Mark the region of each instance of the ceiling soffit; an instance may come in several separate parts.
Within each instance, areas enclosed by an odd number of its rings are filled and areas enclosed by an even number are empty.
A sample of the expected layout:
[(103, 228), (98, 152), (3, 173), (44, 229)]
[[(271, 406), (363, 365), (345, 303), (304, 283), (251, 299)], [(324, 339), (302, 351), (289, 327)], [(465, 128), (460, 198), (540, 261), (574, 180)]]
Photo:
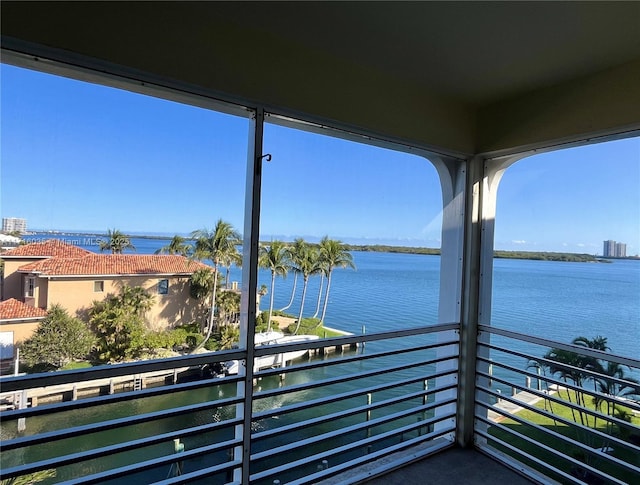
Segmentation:
[[(501, 149), (524, 137), (504, 137), (500, 129), (514, 130), (508, 113), (534, 118), (541, 103), (558, 100), (537, 94), (561, 85), (578, 87), (595, 73), (606, 72), (640, 57), (640, 2), (308, 2), (3, 2), (2, 35), (72, 52), (221, 93), (348, 126), (426, 146), (440, 147), (459, 153), (473, 153), (484, 148)], [(532, 131), (542, 136), (556, 138), (566, 134), (559, 125), (558, 130)], [(621, 122), (609, 113), (606, 129)], [(598, 87), (611, 90), (601, 76)], [(597, 125), (598, 111), (590, 117)], [(523, 102), (531, 94), (532, 103)]]

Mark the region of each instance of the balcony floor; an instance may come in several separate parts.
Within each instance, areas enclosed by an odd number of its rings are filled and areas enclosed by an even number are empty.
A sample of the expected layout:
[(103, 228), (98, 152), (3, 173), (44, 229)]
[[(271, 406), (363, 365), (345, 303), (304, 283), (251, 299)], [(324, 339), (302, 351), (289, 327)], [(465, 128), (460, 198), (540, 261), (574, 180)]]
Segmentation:
[(471, 449), (452, 448), (433, 455), (420, 461), (411, 464), (374, 479), (367, 481), (366, 485), (410, 485), (414, 484), (425, 485), (454, 485), (458, 484), (473, 485), (498, 484), (521, 485), (529, 485), (535, 483), (520, 475), (507, 467), (479, 452)]

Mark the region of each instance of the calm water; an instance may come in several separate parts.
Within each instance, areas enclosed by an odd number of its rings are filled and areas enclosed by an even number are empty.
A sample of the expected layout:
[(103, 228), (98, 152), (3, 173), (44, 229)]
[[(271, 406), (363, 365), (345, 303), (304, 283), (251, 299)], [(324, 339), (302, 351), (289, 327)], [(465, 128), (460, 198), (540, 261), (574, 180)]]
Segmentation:
[[(617, 260), (612, 263), (572, 263), (522, 260), (496, 259), (494, 263), (492, 325), (568, 343), (577, 336), (594, 337), (598, 335), (606, 336), (613, 353), (636, 358), (640, 357), (640, 260)], [(368, 333), (437, 323), (439, 273), (440, 257), (435, 256), (366, 252), (353, 252), (353, 258), (357, 269), (336, 269), (333, 276), (329, 302), (325, 320), (325, 325), (360, 334), (364, 325)], [(273, 307), (278, 310), (289, 303), (295, 275), (291, 274), (284, 279), (277, 277)], [(320, 278), (312, 277), (309, 282), (303, 316), (312, 316), (316, 311)], [(156, 249), (168, 244), (168, 240), (133, 238), (137, 254), (152, 254)], [(95, 239), (88, 236), (57, 236), (92, 251), (99, 251)], [(303, 280), (298, 278), (295, 300), (287, 312), (298, 316)], [(259, 273), (259, 285), (270, 286), (270, 273), (262, 269)], [(241, 277), (239, 268), (232, 268), (230, 279), (238, 282)], [(269, 299), (268, 295), (262, 300), (261, 309), (268, 309)], [(49, 236), (31, 236), (33, 240)]]

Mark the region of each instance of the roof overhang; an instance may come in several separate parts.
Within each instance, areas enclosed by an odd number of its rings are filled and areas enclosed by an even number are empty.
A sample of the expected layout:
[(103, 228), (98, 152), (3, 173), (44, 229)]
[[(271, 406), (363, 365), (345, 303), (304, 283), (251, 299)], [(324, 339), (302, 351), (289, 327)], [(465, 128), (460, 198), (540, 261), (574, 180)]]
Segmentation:
[(46, 318), (46, 314), (45, 316), (33, 317), (24, 317), (4, 319), (0, 319), (0, 325), (9, 324), (13, 324), (32, 323), (43, 320)]
[(189, 277), (194, 273), (169, 273), (165, 274), (155, 273), (142, 273), (120, 274), (53, 274), (35, 273), (31, 271), (22, 271), (18, 269), (18, 272), (25, 273), (34, 274), (42, 278), (55, 280), (56, 279), (85, 279), (89, 278), (94, 279), (99, 278), (110, 279), (134, 277), (157, 278), (188, 277)]
[(134, 91), (146, 83), (194, 94), (194, 99), (231, 102), (244, 107), (264, 106), (270, 112), (456, 156), (501, 154), (567, 143), (583, 142), (595, 137), (628, 136), (640, 132), (640, 2), (48, 2), (3, 1), (1, 27), (5, 61), (53, 69), (42, 57), (73, 67), (76, 76), (83, 77), (82, 69), (113, 75)]

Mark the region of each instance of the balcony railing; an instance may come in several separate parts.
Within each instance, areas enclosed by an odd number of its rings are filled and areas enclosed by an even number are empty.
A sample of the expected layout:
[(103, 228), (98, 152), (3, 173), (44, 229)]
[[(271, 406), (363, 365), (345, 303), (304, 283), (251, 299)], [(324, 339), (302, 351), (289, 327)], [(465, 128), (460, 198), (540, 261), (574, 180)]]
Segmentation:
[[(19, 376), (2, 380), (2, 398), (16, 408), (2, 412), (2, 479), (30, 476), (51, 483), (239, 483), (244, 477), (254, 484), (316, 483), (326, 479), (352, 483), (394, 468), (452, 445), (456, 426), (458, 357), (458, 324), (256, 348), (255, 357), (310, 348), (310, 356), (285, 367), (257, 370), (249, 384), (242, 374), (222, 376), (208, 373), (220, 363), (246, 358), (246, 352), (238, 350), (48, 374)], [(640, 370), (640, 361), (584, 347), (565, 344), (493, 328), (481, 327), (477, 363), (475, 443), (478, 448), (530, 476), (567, 483), (634, 483), (640, 475), (638, 383), (633, 380)]]
[[(226, 361), (246, 359), (246, 352), (238, 350), (48, 374), (18, 376), (2, 380), (2, 397), (16, 408), (2, 412), (2, 479), (25, 476), (43, 479), (42, 483), (140, 483), (238, 483), (248, 474), (250, 483), (314, 483), (369, 463), (377, 473), (451, 445), (455, 426), (458, 349), (457, 323), (423, 328), (256, 348), (255, 357), (310, 348), (310, 357), (285, 367), (256, 371), (250, 384), (242, 374), (223, 376), (207, 373)], [(396, 458), (400, 450), (421, 450), (407, 458)], [(336, 352), (321, 352), (319, 347)]]
[(495, 328), (481, 327), (481, 344), (478, 350), (476, 400), (476, 445), (506, 463), (531, 473), (535, 470), (562, 483), (639, 483), (640, 475), (640, 388), (637, 378), (640, 374), (640, 361), (577, 345), (569, 345)]

